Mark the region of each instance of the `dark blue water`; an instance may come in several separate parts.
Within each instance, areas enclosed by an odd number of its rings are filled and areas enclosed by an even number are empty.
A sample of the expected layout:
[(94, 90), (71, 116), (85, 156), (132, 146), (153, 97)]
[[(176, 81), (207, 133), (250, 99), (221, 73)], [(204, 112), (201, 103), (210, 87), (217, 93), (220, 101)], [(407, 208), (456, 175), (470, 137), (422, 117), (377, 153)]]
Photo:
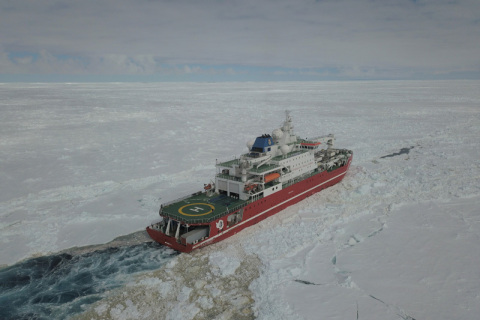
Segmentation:
[(68, 254), (51, 255), (28, 260), (0, 270), (0, 319), (4, 320), (13, 319), (64, 319), (83, 310), (82, 305), (88, 305), (101, 299), (104, 292), (118, 287), (131, 279), (131, 275), (139, 272), (158, 269), (178, 253), (156, 243), (144, 243), (127, 247), (111, 248), (75, 256)]

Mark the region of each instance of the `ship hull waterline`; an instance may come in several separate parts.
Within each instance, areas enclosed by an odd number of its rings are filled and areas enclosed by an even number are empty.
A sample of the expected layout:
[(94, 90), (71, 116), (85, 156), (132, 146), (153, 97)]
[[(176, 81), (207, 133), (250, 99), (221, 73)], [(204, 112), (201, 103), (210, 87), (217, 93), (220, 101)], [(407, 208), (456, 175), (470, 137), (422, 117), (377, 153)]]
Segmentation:
[(350, 156), (347, 164), (330, 172), (324, 171), (306, 179), (298, 182), (267, 197), (263, 198), (251, 203), (242, 209), (244, 219), (239, 223), (221, 230), (217, 230), (218, 223), (223, 220), (222, 225), (227, 226), (226, 216), (220, 218), (210, 223), (210, 236), (204, 240), (195, 244), (183, 244), (178, 242), (174, 236), (168, 236), (160, 231), (155, 229), (150, 226), (145, 229), (152, 239), (157, 242), (178, 251), (187, 253), (199, 248), (218, 242), (236, 234), (242, 230), (259, 222), (271, 216), (292, 205), (297, 203), (314, 194), (324, 189), (334, 185), (342, 181), (349, 168), (353, 156)]

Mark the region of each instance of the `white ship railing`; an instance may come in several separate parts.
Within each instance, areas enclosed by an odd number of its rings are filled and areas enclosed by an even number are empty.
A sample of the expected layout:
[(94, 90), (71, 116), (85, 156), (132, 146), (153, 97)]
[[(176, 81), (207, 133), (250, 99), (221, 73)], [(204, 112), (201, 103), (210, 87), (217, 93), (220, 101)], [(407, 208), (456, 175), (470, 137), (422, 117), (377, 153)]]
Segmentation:
[[(248, 200), (243, 203), (239, 205), (232, 207), (233, 208), (226, 207), (226, 209), (219, 212), (207, 218), (199, 218), (189, 219), (188, 224), (190, 225), (195, 224), (208, 223), (216, 220), (221, 217), (226, 215), (227, 214), (234, 212), (246, 206), (251, 203), (252, 203), (252, 200)], [(172, 219), (176, 221), (178, 220), (178, 216), (173, 214), (170, 214), (166, 212), (162, 212), (162, 216)], [(254, 201), (261, 199), (259, 198)]]
[(219, 173), (218, 175), (217, 173), (217, 177), (224, 179), (226, 179), (234, 181), (239, 181), (240, 183), (241, 179), (241, 178), (234, 176), (233, 176), (226, 174)]
[(184, 200), (193, 196), (195, 196), (203, 192), (200, 191), (189, 195), (183, 196), (185, 197), (178, 198), (174, 200), (169, 201), (161, 204), (161, 208), (159, 209), (163, 209), (162, 208), (170, 205)]

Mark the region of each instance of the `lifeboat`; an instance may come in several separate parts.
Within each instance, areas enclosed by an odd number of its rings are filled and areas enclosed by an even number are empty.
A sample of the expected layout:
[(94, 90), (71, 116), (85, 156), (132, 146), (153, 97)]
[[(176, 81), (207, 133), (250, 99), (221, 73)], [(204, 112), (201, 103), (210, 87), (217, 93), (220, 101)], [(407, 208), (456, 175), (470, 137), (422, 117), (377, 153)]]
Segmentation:
[(250, 184), (245, 186), (245, 191), (247, 192), (252, 190), (257, 187), (257, 184)]
[(210, 184), (206, 185), (208, 184), (204, 185), (204, 190), (208, 190), (212, 189), (212, 185)]
[(278, 179), (280, 176), (280, 174), (278, 173), (273, 173), (266, 175), (264, 179), (264, 182), (267, 183), (274, 180)]

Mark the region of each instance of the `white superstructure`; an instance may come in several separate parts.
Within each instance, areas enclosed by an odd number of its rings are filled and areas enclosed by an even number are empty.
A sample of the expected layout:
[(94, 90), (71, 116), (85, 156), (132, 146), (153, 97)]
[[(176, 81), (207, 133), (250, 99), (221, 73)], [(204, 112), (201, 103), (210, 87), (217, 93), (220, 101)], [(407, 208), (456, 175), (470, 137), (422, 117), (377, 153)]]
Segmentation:
[[(204, 189), (214, 192), (245, 200), (258, 198), (270, 195), (293, 183), (303, 179), (313, 174), (326, 170), (330, 170), (346, 163), (351, 155), (349, 150), (333, 149), (334, 136), (330, 135), (306, 140), (294, 135), (292, 121), (288, 110), (282, 127), (274, 130), (271, 135), (265, 134), (248, 143), (249, 152), (239, 158), (217, 164), (218, 171), (213, 185), (208, 185)], [(327, 148), (320, 148), (321, 144), (325, 144)]]

